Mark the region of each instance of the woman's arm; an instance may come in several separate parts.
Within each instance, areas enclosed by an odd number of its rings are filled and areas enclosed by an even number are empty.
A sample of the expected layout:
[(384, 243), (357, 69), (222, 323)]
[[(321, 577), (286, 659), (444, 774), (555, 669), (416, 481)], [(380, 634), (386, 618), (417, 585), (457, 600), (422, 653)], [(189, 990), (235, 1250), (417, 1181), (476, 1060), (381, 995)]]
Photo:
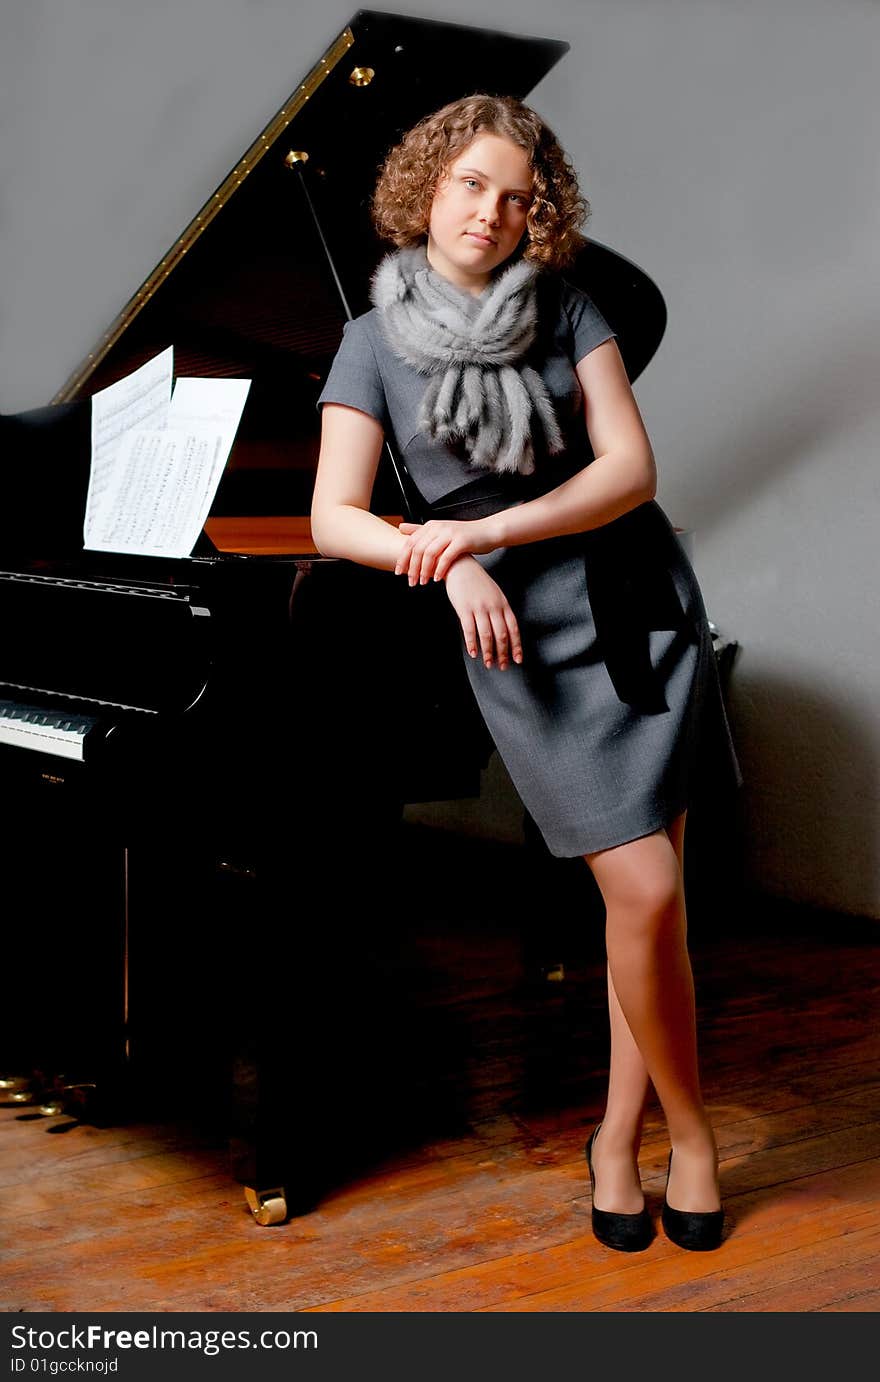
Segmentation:
[(405, 539), (396, 527), (368, 511), (384, 440), (384, 430), (377, 419), (359, 409), (336, 403), (325, 403), (322, 408), (321, 443), (311, 509), (311, 531), (313, 540), (321, 555), (348, 559), (380, 569), (393, 570)]
[(583, 469), (543, 496), (476, 520), (430, 520), (422, 526), (404, 522), (398, 526), (408, 539), (395, 565), (395, 572), (407, 572), (411, 584), (446, 578), (450, 565), (464, 553), (487, 553), (498, 547), (513, 546), (600, 527), (653, 498), (656, 492), (656, 470), (654, 456), (616, 343), (609, 339), (590, 351), (574, 368), (583, 392), (586, 423), (595, 458)]
[(493, 525), (496, 546), (511, 546), (600, 527), (654, 497), (657, 477), (653, 452), (615, 340), (609, 340), (595, 348), (576, 365), (575, 370), (583, 392), (587, 428), (595, 459), (578, 473), (544, 495), (492, 516), (484, 521)]
[[(348, 405), (325, 403), (322, 409), (321, 444), (311, 510), (312, 538), (321, 555), (348, 559), (370, 566), (393, 571), (407, 539), (395, 528), (368, 510), (384, 439), (383, 426), (371, 415)], [(505, 668), (510, 658), (522, 662), (521, 638), (515, 615), (501, 589), (473, 557), (465, 553), (449, 565), (446, 591), (460, 621), (468, 651), (473, 658), (481, 647), (487, 667), (497, 657), (499, 667)]]

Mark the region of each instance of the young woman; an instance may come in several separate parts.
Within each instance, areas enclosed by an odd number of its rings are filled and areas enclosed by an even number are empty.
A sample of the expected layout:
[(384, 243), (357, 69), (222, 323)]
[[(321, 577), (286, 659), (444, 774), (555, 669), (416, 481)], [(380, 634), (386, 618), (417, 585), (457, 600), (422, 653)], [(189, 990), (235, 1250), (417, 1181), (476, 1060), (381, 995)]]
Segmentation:
[[(585, 1147), (591, 1181), (593, 1232), (607, 1246), (630, 1251), (646, 1248), (654, 1234), (639, 1180), (638, 1156), (649, 1081), (661, 1102), (672, 1145), (662, 1217), (667, 1235), (686, 1249), (715, 1248), (722, 1228), (716, 1144), (699, 1085), (693, 979), (687, 948), (682, 868), (684, 830), (692, 768), (711, 735), (720, 735), (737, 782), (742, 781), (725, 716), (703, 600), (692, 568), (655, 496), (655, 460), (612, 330), (588, 297), (560, 274), (585, 242), (577, 229), (589, 211), (566, 155), (539, 116), (516, 99), (474, 94), (421, 119), (390, 153), (380, 172), (371, 209), (378, 235), (396, 245), (372, 276), (372, 309), (349, 323), (317, 405), (323, 410), (320, 454), (311, 517), (319, 552), (393, 571), (413, 585), (440, 579), (461, 623), (463, 653), (473, 692), (514, 785), (554, 856), (585, 858), (605, 901), (611, 1052), (607, 1109)], [(386, 430), (392, 435), (433, 517), (394, 528), (368, 509)]]

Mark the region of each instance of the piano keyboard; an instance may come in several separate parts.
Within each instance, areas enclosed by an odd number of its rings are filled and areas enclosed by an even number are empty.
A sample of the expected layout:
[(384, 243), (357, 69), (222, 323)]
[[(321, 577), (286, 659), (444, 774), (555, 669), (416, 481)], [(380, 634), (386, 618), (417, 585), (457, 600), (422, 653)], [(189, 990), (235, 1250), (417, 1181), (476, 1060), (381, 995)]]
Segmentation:
[(62, 710), (56, 711), (0, 699), (0, 743), (41, 752), (68, 759), (83, 761), (86, 734), (98, 723), (97, 717)]

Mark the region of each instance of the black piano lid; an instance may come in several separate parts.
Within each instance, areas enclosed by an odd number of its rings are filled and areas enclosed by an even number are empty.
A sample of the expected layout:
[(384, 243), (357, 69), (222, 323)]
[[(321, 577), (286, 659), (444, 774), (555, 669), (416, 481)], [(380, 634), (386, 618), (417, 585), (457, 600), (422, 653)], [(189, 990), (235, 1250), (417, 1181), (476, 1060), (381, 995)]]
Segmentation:
[[(570, 48), (565, 42), (361, 9), (298, 86), (123, 309), (120, 315), (54, 398), (53, 404), (82, 400), (120, 378), (173, 343), (175, 375), (246, 377), (254, 380), (235, 443), (211, 515), (308, 514), (321, 424), (315, 404), (340, 339), (345, 317), (367, 311), (371, 271), (389, 248), (372, 230), (367, 207), (383, 157), (416, 120), (449, 101), (478, 90), (524, 98)], [(630, 378), (635, 379), (655, 352), (665, 328), (665, 307), (657, 288), (641, 270), (605, 246), (591, 240), (566, 277), (584, 287), (614, 327)], [(393, 478), (380, 470), (373, 507), (381, 513), (401, 508)]]

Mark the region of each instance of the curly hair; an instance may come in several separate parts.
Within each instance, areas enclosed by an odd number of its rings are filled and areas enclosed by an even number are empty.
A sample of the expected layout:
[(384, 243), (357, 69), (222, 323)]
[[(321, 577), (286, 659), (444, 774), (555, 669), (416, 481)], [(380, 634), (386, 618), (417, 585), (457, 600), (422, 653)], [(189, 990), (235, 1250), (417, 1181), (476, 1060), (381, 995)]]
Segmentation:
[(575, 171), (552, 131), (533, 110), (513, 96), (476, 93), (455, 101), (422, 118), (386, 156), (368, 209), (378, 235), (401, 248), (417, 245), (427, 235), (434, 194), (447, 168), (480, 132), (508, 138), (526, 153), (533, 176), (533, 199), (527, 215), (527, 232), (513, 258), (521, 257), (544, 269), (561, 270), (570, 264), (587, 241), (576, 229), (589, 218), (590, 206), (579, 190)]

